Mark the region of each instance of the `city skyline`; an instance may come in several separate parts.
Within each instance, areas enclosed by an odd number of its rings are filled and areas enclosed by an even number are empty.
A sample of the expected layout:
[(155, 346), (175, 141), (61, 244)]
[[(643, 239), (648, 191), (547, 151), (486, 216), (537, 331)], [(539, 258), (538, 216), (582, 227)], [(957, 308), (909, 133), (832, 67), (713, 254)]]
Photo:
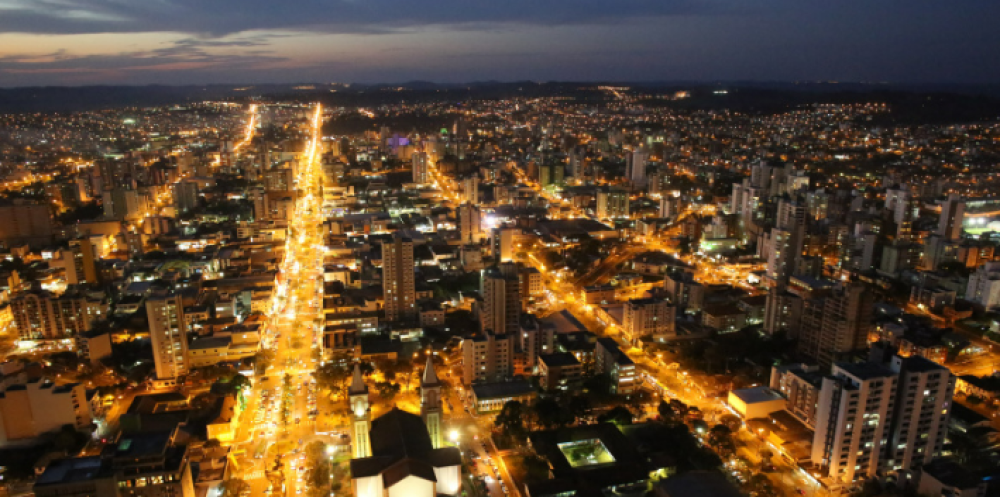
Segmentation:
[(948, 5), (927, 1), (844, 2), (833, 5), (772, 0), (747, 5), (736, 1), (602, 2), (585, 1), (507, 2), (502, 5), (468, 5), (462, 2), (440, 2), (430, 5), (391, 1), (370, 4), (299, 2), (293, 8), (261, 2), (113, 2), (105, 0), (1, 0), (0, 5), (0, 87), (109, 84), (253, 84), (307, 82), (386, 83), (425, 80), (454, 83), (481, 80), (661, 81), (666, 80), (823, 80), (914, 83), (988, 83), (1000, 81), (1000, 69), (989, 63), (1000, 54), (1000, 41), (989, 24), (1000, 15), (1000, 4), (966, 1)]

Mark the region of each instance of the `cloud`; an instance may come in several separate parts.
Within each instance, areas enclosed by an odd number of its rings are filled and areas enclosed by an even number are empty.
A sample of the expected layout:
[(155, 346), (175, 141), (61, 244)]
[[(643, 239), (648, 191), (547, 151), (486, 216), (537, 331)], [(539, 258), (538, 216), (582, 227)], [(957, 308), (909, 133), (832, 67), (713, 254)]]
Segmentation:
[(438, 0), (422, 2), (414, 0), (291, 0), (280, 2), (272, 0), (0, 0), (0, 32), (15, 32), (69, 34), (88, 33), (168, 31), (217, 36), (245, 31), (272, 29), (316, 31), (327, 33), (377, 33), (437, 24), (517, 23), (546, 25), (612, 22), (628, 18), (696, 13), (714, 9), (734, 0), (504, 0)]
[[(53, 74), (82, 81), (130, 79), (159, 72), (164, 73), (176, 71), (189, 72), (209, 71), (214, 73), (243, 72), (272, 68), (287, 63), (289, 58), (272, 54), (269, 50), (258, 48), (266, 45), (269, 36), (256, 36), (242, 39), (224, 40), (201, 40), (190, 38), (183, 39), (161, 48), (105, 54), (76, 55), (66, 50), (62, 50), (41, 54), (11, 54), (0, 56), (0, 75), (38, 75)], [(207, 49), (221, 47), (242, 49), (236, 52), (215, 53)]]

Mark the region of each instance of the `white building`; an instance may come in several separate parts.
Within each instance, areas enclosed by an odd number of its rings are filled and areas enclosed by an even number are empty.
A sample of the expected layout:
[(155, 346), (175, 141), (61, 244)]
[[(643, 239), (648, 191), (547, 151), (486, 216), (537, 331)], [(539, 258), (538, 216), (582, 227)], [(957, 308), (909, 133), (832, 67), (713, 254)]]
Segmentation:
[(152, 295), (146, 301), (146, 309), (153, 351), (156, 375), (159, 380), (174, 379), (188, 374), (188, 356), (186, 330), (187, 329), (181, 297), (176, 295)]
[(13, 441), (31, 439), (46, 433), (59, 430), (67, 424), (79, 430), (87, 428), (92, 423), (92, 416), (84, 387), (80, 384), (57, 385), (46, 380), (38, 379), (28, 379), (24, 376), (16, 380), (6, 384), (0, 394), (0, 446)]
[(884, 465), (885, 470), (902, 470), (917, 469), (941, 454), (944, 445), (951, 409), (956, 380), (948, 369), (923, 357), (915, 356), (904, 358), (896, 356), (892, 359), (891, 368), (899, 377), (892, 431)]
[(990, 261), (978, 267), (974, 273), (970, 275), (968, 285), (966, 291), (966, 298), (971, 301), (978, 303), (987, 309), (1000, 306), (1000, 261)]
[(822, 379), (811, 457), (812, 463), (822, 471), (821, 481), (832, 489), (841, 489), (855, 485), (858, 481), (875, 476), (880, 467), (880, 454), (889, 438), (890, 420), (893, 411), (896, 389), (897, 375), (889, 369), (877, 364), (835, 363), (831, 375)]
[(418, 497), (453, 496), (461, 494), (461, 454), (457, 447), (434, 447), (426, 426), (419, 416), (394, 408), (372, 422), (370, 431), (371, 453), (369, 457), (354, 458), (350, 461), (353, 495), (357, 497)]
[(627, 302), (624, 307), (624, 314), (622, 326), (624, 337), (633, 345), (637, 344), (638, 340), (647, 336), (666, 336), (675, 333), (675, 321), (676, 308), (670, 305), (664, 299), (646, 298), (644, 299), (634, 299)]

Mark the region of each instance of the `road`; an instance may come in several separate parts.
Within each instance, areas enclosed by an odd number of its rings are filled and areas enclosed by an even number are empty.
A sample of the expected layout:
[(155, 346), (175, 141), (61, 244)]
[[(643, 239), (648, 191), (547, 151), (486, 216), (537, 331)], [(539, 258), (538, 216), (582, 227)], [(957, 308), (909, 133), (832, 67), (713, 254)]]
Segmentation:
[[(233, 445), (238, 455), (237, 474), (250, 483), (252, 495), (266, 495), (270, 485), (264, 468), (275, 465), (274, 454), (280, 454), (284, 475), (283, 488), (273, 488), (271, 495), (296, 495), (302, 484), (301, 447), (316, 438), (314, 421), (310, 413), (316, 410), (316, 393), (311, 374), (315, 370), (318, 345), (317, 327), (321, 326), (322, 276), (323, 245), (321, 199), (316, 194), (320, 178), (320, 131), (322, 123), (322, 107), (316, 104), (310, 124), (310, 140), (302, 159), (296, 180), (297, 201), (294, 216), (290, 221), (284, 257), (265, 344), (275, 354), (272, 363), (254, 386)], [(247, 132), (252, 133), (253, 118)], [(268, 452), (267, 447), (277, 447)]]

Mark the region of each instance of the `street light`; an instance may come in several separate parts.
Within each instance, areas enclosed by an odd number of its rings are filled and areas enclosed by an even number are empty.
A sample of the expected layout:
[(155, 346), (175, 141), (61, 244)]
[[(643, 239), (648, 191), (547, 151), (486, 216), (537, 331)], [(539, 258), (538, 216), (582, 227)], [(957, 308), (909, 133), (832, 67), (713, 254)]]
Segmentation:
[(451, 442), (457, 444), (459, 439), (459, 432), (456, 430), (452, 430), (449, 434), (449, 438)]

